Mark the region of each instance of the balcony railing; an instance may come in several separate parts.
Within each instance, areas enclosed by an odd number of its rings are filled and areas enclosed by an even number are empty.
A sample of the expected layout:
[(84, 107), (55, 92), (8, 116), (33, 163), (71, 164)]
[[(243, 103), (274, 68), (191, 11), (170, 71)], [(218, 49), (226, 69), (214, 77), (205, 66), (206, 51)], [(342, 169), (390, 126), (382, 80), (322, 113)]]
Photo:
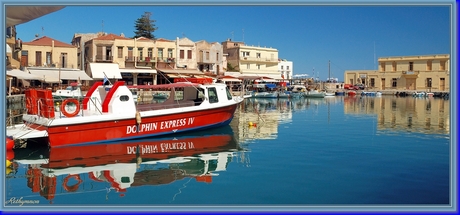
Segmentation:
[(402, 74), (407, 75), (418, 75), (419, 73), (419, 71), (413, 71), (409, 70), (407, 71), (403, 71)]
[(113, 60), (113, 56), (107, 55), (96, 55), (95, 57), (97, 62), (98, 61), (107, 61), (112, 62)]
[(157, 62), (162, 62), (171, 63), (175, 62), (175, 58), (162, 57), (158, 57), (157, 60)]
[(240, 57), (240, 61), (244, 61), (261, 62), (269, 62), (273, 63), (274, 62), (278, 63), (278, 59), (270, 58), (253, 57)]

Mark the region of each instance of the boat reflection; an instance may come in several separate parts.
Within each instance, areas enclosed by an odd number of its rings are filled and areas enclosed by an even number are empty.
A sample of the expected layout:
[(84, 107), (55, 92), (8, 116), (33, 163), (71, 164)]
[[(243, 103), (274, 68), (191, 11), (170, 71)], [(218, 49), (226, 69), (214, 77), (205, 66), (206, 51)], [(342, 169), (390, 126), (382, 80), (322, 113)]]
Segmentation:
[(160, 138), (121, 142), (113, 144), (87, 145), (46, 149), (20, 149), (15, 151), (14, 165), (26, 165), (27, 186), (34, 192), (38, 192), (46, 199), (51, 200), (55, 198), (57, 190), (61, 190), (61, 193), (84, 192), (89, 192), (97, 187), (107, 187), (118, 192), (127, 192), (127, 188), (139, 186), (168, 184), (186, 178), (195, 178), (197, 182), (212, 183), (212, 177), (219, 175), (215, 172), (225, 171), (228, 164), (240, 149), (233, 135), (233, 130), (228, 126), (191, 134), (185, 134)]

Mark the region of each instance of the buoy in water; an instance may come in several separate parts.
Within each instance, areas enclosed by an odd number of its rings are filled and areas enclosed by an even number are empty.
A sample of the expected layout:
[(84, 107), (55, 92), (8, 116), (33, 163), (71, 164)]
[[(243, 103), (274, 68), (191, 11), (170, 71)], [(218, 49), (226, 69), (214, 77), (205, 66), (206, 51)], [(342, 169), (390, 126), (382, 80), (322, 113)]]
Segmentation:
[(248, 125), (251, 126), (254, 124), (251, 122), (249, 122)]
[(6, 153), (6, 159), (11, 161), (12, 160), (14, 159), (14, 151), (12, 150), (7, 150)]
[(6, 168), (6, 175), (10, 174), (13, 170), (10, 168)]
[(6, 138), (6, 150), (12, 150), (14, 147), (14, 140), (9, 138)]

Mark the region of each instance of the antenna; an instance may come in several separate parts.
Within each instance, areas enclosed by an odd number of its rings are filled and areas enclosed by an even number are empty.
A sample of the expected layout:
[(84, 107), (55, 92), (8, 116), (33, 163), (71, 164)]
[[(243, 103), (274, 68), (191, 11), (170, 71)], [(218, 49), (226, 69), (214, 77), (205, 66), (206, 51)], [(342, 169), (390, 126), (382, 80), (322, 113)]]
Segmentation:
[(234, 32), (232, 31), (231, 33), (232, 37), (232, 41), (234, 41)]
[(374, 70), (376, 70), (376, 60), (375, 47), (375, 40), (374, 42)]
[(44, 33), (44, 27), (42, 25), (41, 30), (42, 30), (41, 34), (43, 37)]
[(101, 23), (102, 28), (102, 32), (104, 32), (104, 21), (102, 19), (102, 25)]

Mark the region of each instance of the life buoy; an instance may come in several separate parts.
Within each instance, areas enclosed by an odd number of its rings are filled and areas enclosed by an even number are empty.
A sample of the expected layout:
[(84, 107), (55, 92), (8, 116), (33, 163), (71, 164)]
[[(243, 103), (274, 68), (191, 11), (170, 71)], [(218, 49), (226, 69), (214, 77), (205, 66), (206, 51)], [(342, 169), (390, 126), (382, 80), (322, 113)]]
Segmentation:
[[(77, 115), (80, 111), (80, 107), (79, 103), (77, 99), (71, 98), (72, 99), (67, 99), (63, 101), (60, 107), (61, 112), (67, 117), (73, 117)], [(71, 113), (67, 112), (67, 110), (65, 108), (68, 103), (73, 103), (77, 106), (76, 107), (75, 111)]]
[[(69, 175), (65, 177), (63, 181), (63, 185), (62, 185), (64, 189), (68, 192), (74, 192), (78, 190), (79, 186), (82, 182), (79, 175)], [(70, 186), (68, 185), (68, 181), (70, 178), (74, 178), (77, 182), (76, 184)]]

